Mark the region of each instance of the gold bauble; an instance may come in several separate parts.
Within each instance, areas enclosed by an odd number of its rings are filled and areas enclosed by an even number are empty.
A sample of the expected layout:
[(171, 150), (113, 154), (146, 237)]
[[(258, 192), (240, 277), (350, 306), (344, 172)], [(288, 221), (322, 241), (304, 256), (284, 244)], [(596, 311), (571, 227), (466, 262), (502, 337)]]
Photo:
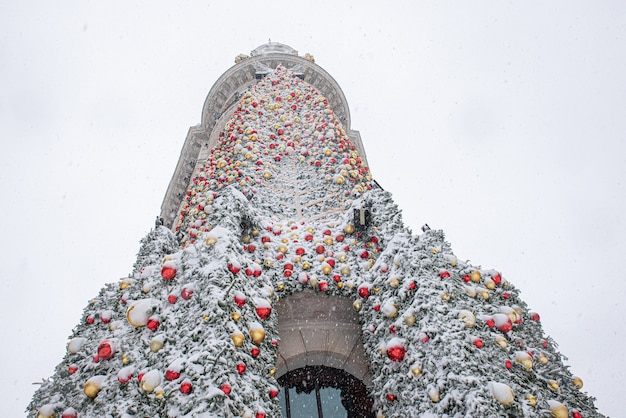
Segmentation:
[(467, 328), (470, 328), (474, 326), (476, 321), (475, 315), (471, 312), (467, 310), (462, 310), (459, 314), (459, 319), (464, 323)]
[(349, 276), (351, 272), (350, 268), (347, 266), (343, 266), (340, 270), (341, 275), (345, 277), (345, 276)]
[(480, 271), (476, 270), (470, 274), (470, 278), (473, 283), (477, 283), (480, 282), (481, 276), (481, 275)]
[(575, 375), (572, 379), (572, 382), (575, 387), (579, 389), (582, 389), (583, 385), (583, 382), (581, 378), (576, 376)]
[(484, 284), (486, 288), (490, 290), (494, 290), (496, 286), (495, 282), (493, 280), (489, 279), (487, 279)]
[(533, 395), (530, 394), (526, 396), (526, 399), (529, 405), (534, 407), (535, 405), (536, 407), (537, 400), (536, 402), (536, 397)]
[(337, 256), (338, 261), (342, 262), (342, 263), (347, 261), (348, 259), (347, 255), (344, 253), (342, 253)]
[(122, 357), (122, 362), (124, 365), (128, 365), (130, 362), (130, 361), (129, 357), (125, 354), (123, 354)]
[(445, 292), (441, 295), (441, 299), (446, 302), (450, 300), (451, 298), (450, 294), (446, 292)]
[(413, 376), (414, 377), (418, 378), (417, 377), (421, 376), (422, 372), (422, 368), (419, 365), (415, 365), (411, 367), (411, 372)]
[(506, 348), (508, 345), (507, 339), (501, 336), (497, 336), (495, 340), (498, 345), (502, 348)]
[(278, 245), (277, 251), (284, 254), (288, 252), (288, 247), (285, 245), (280, 245), (279, 247)]
[(156, 388), (154, 392), (156, 397), (159, 398), (163, 398), (163, 397), (165, 393), (164, 389), (161, 387), (157, 388)]
[(552, 389), (555, 390), (559, 390), (559, 385), (557, 381), (555, 380), (551, 380), (548, 382), (548, 386)]
[(358, 311), (357, 312), (361, 310), (362, 306), (362, 305), (361, 301), (358, 300), (354, 302), (353, 305), (354, 310)]
[(259, 230), (257, 229), (255, 229), (251, 231), (252, 236), (254, 237), (258, 236), (259, 232)]
[(263, 263), (265, 267), (269, 268), (273, 267), (274, 263), (274, 260), (270, 258), (266, 258)]
[(332, 237), (326, 237), (324, 240), (324, 244), (327, 245), (333, 245), (334, 242)]
[(342, 289), (344, 285), (344, 283), (342, 282), (337, 282), (337, 287), (340, 289)]
[(206, 245), (213, 245), (218, 242), (217, 238), (213, 237), (208, 237), (205, 241)]
[(244, 342), (244, 335), (240, 333), (234, 333), (230, 336), (233, 342), (235, 347), (239, 347), (243, 346)]
[(306, 228), (306, 231), (310, 233), (311, 234), (313, 234), (315, 230), (314, 227), (310, 226)]
[(270, 179), (272, 177), (272, 173), (268, 170), (267, 170), (262, 173), (262, 177), (265, 179)]
[(269, 371), (270, 376), (274, 376), (276, 373), (276, 369), (274, 368)]
[(302, 256), (296, 256), (293, 258), (293, 262), (297, 264), (298, 263), (300, 262), (302, 258), (300, 257)]
[(307, 270), (311, 268), (311, 264), (308, 262), (306, 261), (302, 263), (302, 268), (305, 270)]
[(440, 401), (440, 395), (438, 390), (436, 389), (431, 389), (428, 394), (432, 402), (437, 403)]
[(240, 321), (241, 315), (239, 312), (236, 311), (231, 313), (231, 319), (232, 319), (236, 322)]
[(326, 264), (322, 267), (322, 270), (323, 274), (327, 275), (331, 273), (332, 271), (332, 267), (330, 265)]
[(315, 278), (311, 278), (309, 282), (310, 287), (315, 288), (317, 288), (319, 283), (319, 281)]
[(283, 292), (285, 288), (285, 284), (282, 282), (281, 282), (277, 284), (277, 290)]
[(389, 279), (389, 283), (392, 288), (395, 288), (399, 286), (400, 282), (397, 278), (393, 277)]
[(56, 412), (52, 409), (51, 405), (46, 405), (40, 409), (37, 413), (37, 414), (36, 418), (56, 418), (57, 416)]
[(569, 416), (569, 412), (566, 406), (559, 402), (552, 400), (548, 402), (550, 407), (551, 416), (554, 418), (568, 418)]
[(250, 242), (250, 236), (246, 234), (247, 235), (243, 235), (242, 239), (242, 243), (247, 244)]
[(250, 336), (255, 344), (260, 344), (264, 341), (266, 334), (264, 329), (254, 329), (250, 330)]
[(410, 316), (406, 316), (404, 319), (405, 324), (410, 327), (416, 324), (416, 317), (413, 315), (408, 315)]
[(549, 361), (548, 357), (545, 354), (541, 353), (538, 357), (539, 362), (543, 365), (546, 365)]
[(353, 225), (349, 224), (344, 228), (344, 232), (349, 235), (354, 233), (354, 231), (355, 229)]
[(521, 364), (527, 370), (531, 370), (533, 366), (533, 364), (532, 359), (528, 358), (525, 358), (521, 359), (516, 359), (516, 362)]
[(468, 296), (472, 298), (476, 297), (477, 293), (476, 288), (467, 286), (465, 288), (465, 292)]
[(120, 282), (119, 286), (120, 290), (124, 290), (125, 289), (132, 284), (130, 280), (124, 280)]
[(162, 341), (158, 339), (152, 339), (150, 342), (150, 350), (153, 352), (157, 352), (162, 349), (164, 345), (163, 341)]
[(95, 382), (88, 380), (84, 385), (84, 394), (91, 398), (95, 398), (98, 394), (101, 389), (101, 386)]
[(480, 292), (481, 297), (485, 300), (488, 300), (490, 296), (490, 295), (487, 289), (482, 289)]

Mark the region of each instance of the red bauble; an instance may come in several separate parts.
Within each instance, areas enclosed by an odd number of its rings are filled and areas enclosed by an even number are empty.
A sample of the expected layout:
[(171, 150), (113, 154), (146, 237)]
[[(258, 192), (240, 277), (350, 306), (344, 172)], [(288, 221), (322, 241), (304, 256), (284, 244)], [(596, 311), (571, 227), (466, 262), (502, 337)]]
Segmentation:
[(377, 312), (381, 311), (380, 310), (380, 304), (375, 304), (373, 307), (373, 309)]
[(225, 383), (220, 386), (220, 390), (228, 397), (231, 392), (231, 387), (229, 384)]
[(264, 418), (266, 417), (266, 413), (263, 411), (257, 411), (255, 415), (255, 418)]
[(474, 346), (476, 346), (478, 348), (482, 348), (483, 346), (483, 342), (480, 338), (476, 338), (473, 342)]
[(192, 393), (191, 392), (193, 388), (193, 387), (190, 381), (185, 381), (181, 383), (180, 388), (181, 393), (186, 394)]
[(504, 299), (509, 299), (510, 296), (508, 292), (503, 292), (503, 295)]
[(292, 270), (284, 270), (284, 273), (283, 273), (285, 277), (291, 277), (293, 273)]
[(260, 349), (257, 347), (253, 347), (251, 350), (251, 354), (253, 358), (257, 358), (260, 353)]
[(251, 253), (252, 253), (256, 250), (256, 246), (252, 244), (251, 244), (247, 246), (247, 251)]
[(78, 370), (78, 366), (74, 364), (71, 364), (68, 368), (68, 372), (69, 374), (73, 374)]
[(410, 290), (414, 290), (416, 287), (416, 283), (413, 281), (411, 281), (408, 285), (408, 289)]
[(228, 269), (231, 273), (236, 274), (241, 270), (241, 266), (237, 263), (231, 263), (228, 265)]
[(193, 293), (193, 289), (187, 288), (183, 288), (181, 292), (181, 297), (186, 300), (189, 300), (191, 297)]
[(572, 412), (572, 418), (582, 418), (582, 414), (579, 411), (575, 410), (573, 411)]
[(462, 278), (463, 281), (467, 283), (467, 281), (468, 283), (471, 279), (469, 275), (464, 275)]
[(273, 386), (271, 388), (270, 386), (269, 392), (270, 398), (276, 398), (274, 397), (278, 396), (279, 392), (278, 388), (277, 388)]
[(160, 324), (158, 317), (153, 317), (149, 318), (146, 325), (149, 330), (155, 331), (159, 328)]
[(104, 360), (108, 360), (112, 358), (115, 354), (115, 350), (110, 341), (108, 340), (104, 340), (98, 345), (97, 352), (99, 359)]
[(502, 279), (500, 273), (496, 273), (492, 278), (493, 282), (497, 285), (500, 285)]
[(77, 411), (73, 408), (70, 407), (63, 411), (61, 418), (77, 418), (78, 416), (78, 415)]
[(89, 324), (93, 324), (95, 322), (95, 318), (91, 315), (87, 317), (86, 322)]
[(365, 286), (363, 286), (358, 288), (358, 293), (360, 297), (365, 299), (369, 297), (370, 293), (369, 288)]
[(179, 371), (171, 370), (167, 369), (165, 373), (165, 378), (169, 381), (175, 380), (179, 378), (180, 377), (180, 373)]
[(268, 319), (271, 314), (271, 307), (257, 307), (255, 310), (257, 315), (262, 319), (264, 320)]
[(402, 346), (394, 346), (392, 347), (387, 349), (387, 354), (390, 360), (395, 361), (400, 361), (404, 359), (406, 353), (406, 349)]
[(240, 307), (242, 307), (246, 302), (246, 298), (244, 294), (240, 292), (236, 292), (234, 298), (235, 303)]
[(390, 393), (388, 393), (387, 395), (386, 393), (386, 398), (391, 402), (395, 401), (396, 399), (395, 395)]
[(335, 241), (339, 242), (343, 242), (345, 238), (343, 234), (339, 234), (335, 239)]
[(305, 235), (305, 240), (308, 241), (312, 241), (313, 239), (313, 235), (309, 234)]
[(319, 290), (323, 292), (326, 292), (329, 288), (328, 282), (325, 280), (321, 280), (318, 285), (319, 286)]
[(269, 243), (271, 240), (270, 236), (264, 235), (261, 239), (262, 243)]
[(421, 334), (417, 337), (419, 338), (421, 342), (425, 343), (429, 341), (430, 338), (428, 334), (424, 333), (419, 333)]
[(325, 251), (325, 247), (322, 245), (318, 245), (315, 250), (319, 254), (323, 254)]
[(439, 275), (441, 279), (449, 278), (450, 277), (450, 273), (446, 270), (445, 270), (441, 272), (440, 271)]
[(360, 255), (361, 258), (363, 259), (367, 259), (369, 256), (369, 252), (364, 250)]
[(299, 256), (301, 256), (305, 254), (305, 249), (301, 247), (300, 247), (296, 249), (295, 254)]
[(170, 304), (175, 304), (178, 298), (175, 294), (170, 294), (167, 299)]
[(507, 359), (505, 362), (505, 367), (510, 370), (512, 368), (512, 364), (511, 360)]
[(392, 332), (394, 334), (396, 333), (396, 329), (395, 325), (391, 325), (389, 328), (391, 333)]
[(163, 264), (161, 271), (161, 275), (165, 280), (169, 280), (173, 279), (176, 275), (177, 274), (177, 270), (173, 265), (169, 264), (165, 264), (164, 266)]
[(341, 281), (341, 276), (336, 274), (334, 275), (333, 276), (333, 280), (338, 283), (339, 282)]
[(539, 321), (540, 323), (540, 318), (539, 314), (535, 312), (531, 312), (530, 316), (530, 320), (531, 319), (538, 323)]
[(246, 369), (246, 365), (243, 363), (237, 363), (236, 367), (237, 371), (240, 375), (244, 373)]
[(294, 265), (291, 263), (285, 263), (283, 267), (284, 270), (292, 270), (294, 269)]
[(490, 328), (494, 328), (495, 324), (495, 322), (493, 318), (490, 318), (485, 321), (486, 325)]

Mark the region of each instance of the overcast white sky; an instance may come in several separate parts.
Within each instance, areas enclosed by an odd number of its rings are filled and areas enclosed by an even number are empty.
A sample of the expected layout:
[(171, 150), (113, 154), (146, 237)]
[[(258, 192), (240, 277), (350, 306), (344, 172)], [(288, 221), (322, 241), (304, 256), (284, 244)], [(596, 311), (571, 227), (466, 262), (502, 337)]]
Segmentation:
[(556, 339), (574, 374), (581, 376), (603, 413), (621, 417), (626, 366), (622, 354), (626, 336), (624, 324), (626, 205), (626, 1), (479, 1), (471, 2), (397, 1), (384, 8), (371, 1), (315, 1), (296, 7), (297, 2), (232, 2), (84, 1), (5, 1), (0, 3), (0, 184), (3, 227), (0, 320), (2, 372), (0, 383), (0, 410), (3, 416), (21, 416), (35, 389), (32, 383), (50, 375), (65, 353), (66, 341), (89, 299), (107, 282), (114, 282), (131, 271), (139, 241), (152, 227), (189, 127), (200, 122), (202, 106), (211, 86), (240, 53), (246, 53), (271, 39), (311, 54), (341, 84), (352, 111), (352, 129), (360, 130), (373, 174), (404, 211), (405, 221), (416, 233), (424, 222), (445, 232), (457, 256), (499, 271), (520, 290), (530, 308), (540, 313), (545, 332)]

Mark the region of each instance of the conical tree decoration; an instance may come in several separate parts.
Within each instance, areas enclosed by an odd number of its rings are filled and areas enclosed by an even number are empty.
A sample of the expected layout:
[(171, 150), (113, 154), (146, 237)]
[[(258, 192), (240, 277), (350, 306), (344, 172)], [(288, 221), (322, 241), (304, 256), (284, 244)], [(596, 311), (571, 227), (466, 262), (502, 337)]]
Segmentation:
[(530, 313), (518, 292), (499, 272), (466, 263), (453, 254), (441, 231), (429, 230), (417, 237), (403, 226), (401, 215), (389, 193), (375, 187), (370, 174), (326, 100), (316, 89), (281, 66), (244, 92), (205, 162), (194, 172), (176, 220), (176, 239), (166, 228), (158, 227), (144, 239), (132, 274), (115, 285), (107, 285), (86, 308), (83, 318), (71, 336), (67, 354), (51, 378), (40, 387), (29, 407), (29, 416), (48, 416), (72, 408), (81, 416), (157, 416), (180, 417), (236, 416), (280, 416), (275, 368), (280, 341), (274, 304), (280, 299), (304, 290), (351, 298), (359, 315), (373, 382), (370, 394), (378, 416), (545, 416), (557, 403), (586, 417), (599, 416), (590, 397), (583, 393), (534, 314)]

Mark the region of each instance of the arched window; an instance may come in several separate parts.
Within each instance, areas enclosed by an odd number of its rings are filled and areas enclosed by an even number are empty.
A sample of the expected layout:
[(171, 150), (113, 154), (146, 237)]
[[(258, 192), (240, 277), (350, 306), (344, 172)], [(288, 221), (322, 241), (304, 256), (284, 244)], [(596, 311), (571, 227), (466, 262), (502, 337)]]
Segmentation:
[(343, 370), (322, 366), (309, 366), (286, 373), (278, 379), (283, 389), (280, 394), (280, 401), (283, 418), (367, 418), (374, 417), (372, 410), (373, 403), (367, 392), (365, 385), (359, 380)]

